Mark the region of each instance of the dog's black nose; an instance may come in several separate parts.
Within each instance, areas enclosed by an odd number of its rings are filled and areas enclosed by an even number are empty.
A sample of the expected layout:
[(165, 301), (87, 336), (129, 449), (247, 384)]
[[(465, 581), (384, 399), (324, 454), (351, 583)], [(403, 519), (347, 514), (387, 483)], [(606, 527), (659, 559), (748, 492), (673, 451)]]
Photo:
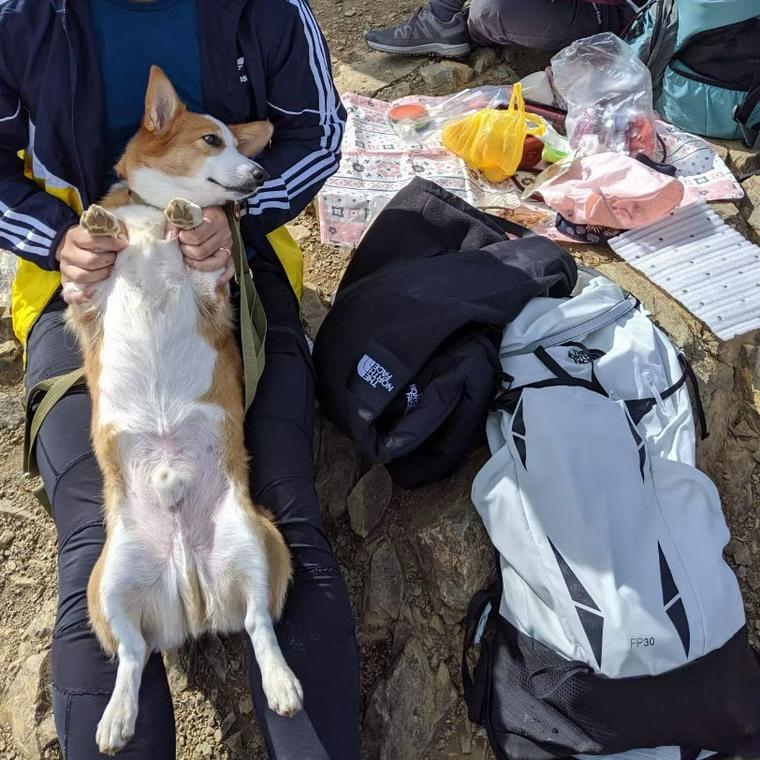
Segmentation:
[(262, 184), (268, 180), (270, 176), (268, 172), (258, 165), (253, 165), (251, 172), (251, 180), (258, 185)]

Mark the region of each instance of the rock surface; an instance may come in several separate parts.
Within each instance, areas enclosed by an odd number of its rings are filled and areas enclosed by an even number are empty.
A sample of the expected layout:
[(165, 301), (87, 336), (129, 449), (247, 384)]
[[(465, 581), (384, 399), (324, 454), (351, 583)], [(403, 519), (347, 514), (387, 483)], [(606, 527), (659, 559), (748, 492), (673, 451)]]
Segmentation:
[(749, 226), (754, 232), (755, 242), (759, 242), (757, 230), (760, 229), (760, 175), (750, 177), (743, 182), (743, 186), (746, 194), (742, 207), (745, 212), (745, 217)]
[(374, 465), (358, 482), (348, 497), (347, 504), (351, 527), (357, 535), (366, 538), (380, 523), (392, 497), (393, 484), (388, 472), (383, 465)]
[(472, 590), (486, 587), (493, 573), (493, 556), (488, 549), (489, 541), (482, 523), (470, 500), (471, 477), (466, 469), (464, 475), (450, 484), (446, 499), (442, 502), (432, 501), (424, 516), (424, 525), (416, 535), (421, 567), (439, 614), (449, 623), (456, 623), (462, 619), (473, 595)]
[(46, 649), (29, 657), (22, 664), (10, 686), (0, 700), (0, 720), (7, 724), (15, 741), (23, 756), (32, 760), (41, 756), (46, 749), (57, 742), (50, 706), (50, 651)]
[(23, 424), (25, 417), (23, 406), (21, 402), (17, 397), (10, 395), (4, 395), (0, 397), (0, 429), (16, 430)]
[(436, 670), (432, 668), (421, 643), (411, 638), (406, 645), (386, 681), (377, 687), (370, 700), (366, 720), (367, 739), (379, 749), (377, 756), (382, 760), (416, 760), (419, 756), (419, 748), (428, 746), (436, 732), (437, 726), (456, 701), (456, 695), (445, 663), (441, 662)]
[[(461, 619), (470, 596), (489, 581), (491, 549), (468, 501), (470, 482), (487, 455), (483, 450), (474, 453), (451, 478), (411, 493), (396, 488), (377, 525), (362, 538), (352, 529), (346, 500), (370, 467), (336, 428), (317, 414), (315, 438), (316, 485), (324, 510), (325, 526), (343, 570), (356, 618), (362, 661), (364, 760), (484, 760), (491, 757), (483, 731), (467, 720), (458, 674), (462, 640)], [(13, 341), (8, 317), (0, 306), (0, 596), (0, 759), (7, 760), (60, 760), (50, 712), (49, 647), (55, 608), (55, 531), (20, 479), (22, 422), (19, 350)], [(699, 464), (717, 482), (734, 539), (725, 554), (737, 572), (746, 603), (749, 633), (758, 645), (760, 628), (760, 336), (756, 332), (723, 344), (676, 303), (607, 251), (577, 248), (578, 259), (601, 270), (638, 296), (691, 360), (698, 374), (712, 435), (699, 446)], [(512, 81), (547, 65), (545, 55), (510, 47), (498, 54), (480, 50), (460, 63), (369, 53), (360, 37), (370, 27), (401, 22), (418, 3), (395, 0), (314, 0), (313, 6), (331, 47), (338, 89), (391, 100), (409, 94), (448, 94), (465, 86)], [(265, 752), (246, 685), (246, 656), (243, 636), (204, 639), (165, 656), (177, 721), (177, 760), (264, 758)], [(320, 246), (315, 211), (311, 205), (292, 226), (305, 255), (307, 288), (303, 308), (309, 334), (313, 339), (352, 251)], [(717, 204), (718, 213), (743, 234), (760, 239), (755, 182), (748, 179), (749, 197), (741, 202)], [(738, 175), (760, 168), (760, 156), (732, 142), (720, 145), (730, 167)], [(366, 504), (385, 504), (387, 484), (365, 489)]]
[(371, 627), (388, 627), (398, 618), (404, 598), (406, 585), (402, 567), (395, 549), (388, 541), (381, 541), (375, 550), (372, 556), (364, 597), (363, 613), (363, 623)]
[(342, 434), (332, 422), (320, 416), (317, 421), (316, 442), (315, 448), (316, 456), (316, 488), (322, 506), (333, 518), (338, 518), (346, 512), (348, 497), (362, 474), (367, 468), (349, 438)]
[(472, 68), (464, 64), (449, 60), (443, 60), (425, 65), (420, 71), (420, 75), (427, 86), (433, 91), (442, 90), (449, 90), (465, 85), (473, 79), (475, 73)]

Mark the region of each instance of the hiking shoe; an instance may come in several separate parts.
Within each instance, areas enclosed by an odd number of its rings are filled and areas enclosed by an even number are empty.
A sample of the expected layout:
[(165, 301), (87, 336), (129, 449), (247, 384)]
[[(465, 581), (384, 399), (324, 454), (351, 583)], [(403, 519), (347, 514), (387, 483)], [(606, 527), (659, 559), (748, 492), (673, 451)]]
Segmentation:
[(464, 12), (457, 13), (450, 21), (442, 21), (426, 6), (421, 6), (408, 19), (396, 26), (368, 31), (365, 37), (368, 46), (376, 50), (391, 53), (414, 55), (425, 54), (435, 54), (445, 57), (456, 57), (468, 54), (471, 48), (467, 27), (466, 16)]

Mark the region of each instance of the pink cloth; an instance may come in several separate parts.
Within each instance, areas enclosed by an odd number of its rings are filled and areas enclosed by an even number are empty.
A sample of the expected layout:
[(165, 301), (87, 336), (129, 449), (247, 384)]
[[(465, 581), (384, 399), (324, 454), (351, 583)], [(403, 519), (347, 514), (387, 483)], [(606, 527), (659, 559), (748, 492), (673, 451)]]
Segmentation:
[(663, 217), (679, 205), (684, 195), (684, 187), (679, 180), (654, 170), (633, 158), (619, 153), (601, 153), (575, 160), (567, 171), (556, 179), (542, 185), (539, 191), (546, 203), (571, 223), (626, 229), (647, 225)]

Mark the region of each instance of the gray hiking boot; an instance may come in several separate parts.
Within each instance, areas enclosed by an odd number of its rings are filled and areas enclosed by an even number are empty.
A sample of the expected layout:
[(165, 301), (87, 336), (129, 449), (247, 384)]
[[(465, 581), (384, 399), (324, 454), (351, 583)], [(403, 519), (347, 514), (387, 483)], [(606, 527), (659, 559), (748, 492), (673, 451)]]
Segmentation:
[(425, 54), (435, 54), (446, 57), (456, 57), (468, 54), (471, 48), (467, 27), (466, 16), (464, 12), (457, 13), (450, 21), (440, 21), (427, 6), (421, 6), (409, 18), (397, 26), (368, 31), (365, 38), (370, 48), (390, 53), (414, 55)]

